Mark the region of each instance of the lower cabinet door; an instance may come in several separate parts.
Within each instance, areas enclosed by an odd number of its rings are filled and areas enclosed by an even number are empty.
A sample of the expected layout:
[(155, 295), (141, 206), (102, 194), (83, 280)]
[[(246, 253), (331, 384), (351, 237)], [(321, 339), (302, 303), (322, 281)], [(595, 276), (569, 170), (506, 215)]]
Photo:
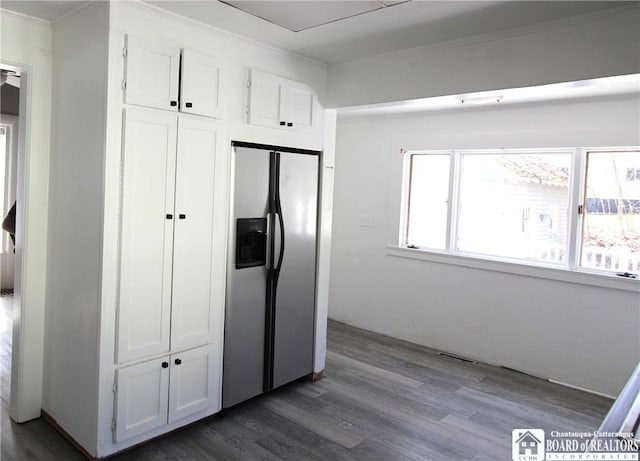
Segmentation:
[(220, 370), (215, 359), (216, 346), (211, 344), (183, 352), (137, 364), (117, 370), (115, 441), (120, 442), (145, 433), (203, 411), (208, 415), (220, 410)]
[(166, 424), (168, 411), (169, 374), (170, 370), (169, 363), (170, 357), (166, 357), (119, 369), (117, 375), (116, 421), (115, 440), (119, 442), (144, 433)]
[(171, 356), (171, 368), (169, 392), (169, 412), (168, 419), (170, 423), (200, 411), (208, 410), (212, 413), (220, 409), (219, 388), (220, 372), (215, 365), (214, 354), (215, 349), (214, 344), (176, 354)]

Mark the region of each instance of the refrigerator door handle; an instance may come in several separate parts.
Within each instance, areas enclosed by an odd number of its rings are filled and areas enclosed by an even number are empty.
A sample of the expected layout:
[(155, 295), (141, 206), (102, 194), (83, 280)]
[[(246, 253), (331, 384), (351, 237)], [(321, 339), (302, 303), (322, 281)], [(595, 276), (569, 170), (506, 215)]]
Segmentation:
[[(277, 263), (274, 268), (274, 289), (277, 289), (278, 280), (280, 273), (284, 256), (285, 245), (284, 222), (282, 214), (279, 212), (277, 213), (278, 219), (279, 235), (280, 237), (278, 253), (278, 259)], [(275, 259), (275, 253), (274, 256)]]
[(285, 246), (285, 230), (280, 197), (280, 154), (276, 154), (275, 185), (274, 197), (275, 205), (275, 213), (278, 217), (279, 233), (280, 240), (278, 261), (274, 269), (274, 290), (276, 290), (284, 256)]
[[(267, 242), (269, 241), (271, 237), (270, 232), (270, 226), (272, 218), (273, 218), (271, 212), (268, 211), (266, 214), (266, 230)], [(268, 273), (271, 267), (272, 261), (272, 256), (269, 250), (269, 248), (268, 243), (267, 244), (265, 263), (265, 267)]]
[(274, 264), (276, 258), (275, 247), (275, 232), (276, 214), (275, 193), (276, 185), (275, 185), (277, 166), (276, 160), (277, 156), (277, 152), (270, 152), (269, 165), (269, 182), (267, 218), (268, 222), (268, 247), (266, 283), (265, 320), (264, 343), (263, 376), (263, 392), (273, 389), (273, 374), (274, 346), (273, 339), (275, 328), (275, 300), (276, 272)]

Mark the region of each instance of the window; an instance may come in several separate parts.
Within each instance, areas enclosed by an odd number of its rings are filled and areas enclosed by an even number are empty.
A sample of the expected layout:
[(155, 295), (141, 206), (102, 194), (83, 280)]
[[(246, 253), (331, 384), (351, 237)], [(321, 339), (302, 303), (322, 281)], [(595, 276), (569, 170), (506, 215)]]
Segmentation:
[(627, 272), (640, 272), (640, 181), (635, 181), (635, 174), (640, 171), (640, 149), (599, 150), (573, 149), (520, 149), (487, 151), (415, 151), (405, 153), (405, 223), (401, 244), (406, 247), (482, 257), (527, 261), (562, 267)]
[[(587, 163), (585, 189), (585, 203), (582, 224), (582, 247), (580, 264), (585, 267), (611, 269), (622, 271), (640, 271), (640, 182), (636, 181), (635, 173), (640, 172), (640, 152), (589, 152), (587, 156)], [(629, 181), (629, 172), (633, 172), (633, 181)]]
[(446, 244), (449, 182), (450, 154), (425, 153), (410, 156), (410, 178), (408, 198), (408, 219), (406, 229), (406, 240), (417, 246), (439, 249), (445, 249)]
[(563, 262), (566, 254), (565, 249), (567, 234), (567, 216), (570, 185), (568, 171), (571, 161), (571, 155), (566, 153), (512, 154), (478, 154), (470, 153), (460, 155), (461, 166), (457, 250), (465, 252), (525, 259)]

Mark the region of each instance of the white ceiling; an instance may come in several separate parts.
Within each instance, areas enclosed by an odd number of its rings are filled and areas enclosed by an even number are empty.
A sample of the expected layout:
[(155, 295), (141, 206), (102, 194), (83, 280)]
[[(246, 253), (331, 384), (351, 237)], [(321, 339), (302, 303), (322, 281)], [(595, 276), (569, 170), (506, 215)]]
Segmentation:
[(329, 8), (326, 0), (284, 1), (278, 1), (226, 0), (220, 1), (252, 15), (265, 20), (294, 32), (298, 32), (318, 26), (345, 19), (402, 3), (409, 0), (386, 1), (366, 0), (358, 0), (332, 1)]
[(14, 0), (8, 1), (0, 0), (0, 7), (6, 9), (18, 12), (19, 13), (31, 16), (50, 21), (55, 19), (65, 14), (82, 3), (87, 3), (83, 1), (48, 1)]
[[(468, 36), (483, 34), (520, 26), (582, 14), (613, 7), (620, 6), (621, 2), (603, 1), (459, 1), (455, 0), (439, 1), (416, 0), (373, 11), (297, 32), (245, 13), (225, 3), (217, 2), (160, 0), (153, 3), (159, 7), (181, 14), (279, 48), (287, 50), (327, 63), (337, 63)], [(284, 16), (282, 9), (295, 9), (297, 16), (311, 16), (315, 14), (312, 4), (317, 2), (297, 1), (261, 1), (265, 9), (280, 10), (280, 17)], [(330, 0), (322, 2), (326, 10), (344, 9), (347, 2)]]
[[(489, 33), (516, 27), (573, 16), (625, 5), (633, 2), (603, 1), (463, 1), (453, 0), (443, 1), (415, 0), (398, 4), (392, 0), (384, 1), (348, 1), (336, 0), (314, 1), (305, 0), (291, 1), (239, 1), (230, 0), (226, 3), (214, 0), (156, 0), (148, 2), (158, 7), (204, 23), (209, 24), (272, 46), (300, 54), (325, 63), (338, 63), (464, 37)], [(1, 0), (0, 7), (52, 21), (85, 1), (15, 1)], [(237, 9), (239, 5), (264, 19)]]

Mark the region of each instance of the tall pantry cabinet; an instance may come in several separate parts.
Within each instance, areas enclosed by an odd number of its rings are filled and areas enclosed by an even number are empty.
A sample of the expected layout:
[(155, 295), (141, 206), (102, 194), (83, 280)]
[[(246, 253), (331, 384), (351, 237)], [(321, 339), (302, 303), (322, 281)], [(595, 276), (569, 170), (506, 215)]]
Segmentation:
[(216, 55), (186, 46), (177, 38), (152, 40), (153, 35), (114, 31), (112, 8), (124, 8), (107, 2), (96, 3), (54, 25), (54, 68), (53, 135), (54, 143), (51, 170), (50, 229), (43, 412), (88, 455), (99, 459), (212, 414), (220, 410), (225, 259), (227, 207), (220, 206), (220, 180), (226, 167), (223, 149), (223, 78), (225, 69)]
[(120, 242), (116, 334), (115, 412), (113, 417), (114, 441), (120, 442), (201, 412), (212, 414), (220, 409), (220, 384), (221, 372), (216, 354), (221, 338), (217, 336), (222, 307), (220, 301), (212, 297), (213, 275), (213, 232), (215, 162), (218, 149), (220, 121), (211, 117), (220, 114), (220, 69), (217, 59), (195, 51), (137, 39), (128, 34), (123, 52), (125, 59), (124, 102), (121, 183)]
[[(217, 129), (215, 121), (178, 117), (171, 113), (126, 108), (124, 118), (124, 139), (122, 181), (121, 245), (117, 329), (116, 362), (125, 366), (118, 369), (115, 382), (117, 403), (114, 422), (118, 442), (189, 414), (189, 409), (218, 411), (219, 407), (219, 371), (215, 366), (214, 353), (215, 302), (211, 297), (213, 222), (213, 184)], [(149, 410), (140, 411), (141, 402), (148, 402)], [(172, 352), (172, 357), (154, 357)]]

